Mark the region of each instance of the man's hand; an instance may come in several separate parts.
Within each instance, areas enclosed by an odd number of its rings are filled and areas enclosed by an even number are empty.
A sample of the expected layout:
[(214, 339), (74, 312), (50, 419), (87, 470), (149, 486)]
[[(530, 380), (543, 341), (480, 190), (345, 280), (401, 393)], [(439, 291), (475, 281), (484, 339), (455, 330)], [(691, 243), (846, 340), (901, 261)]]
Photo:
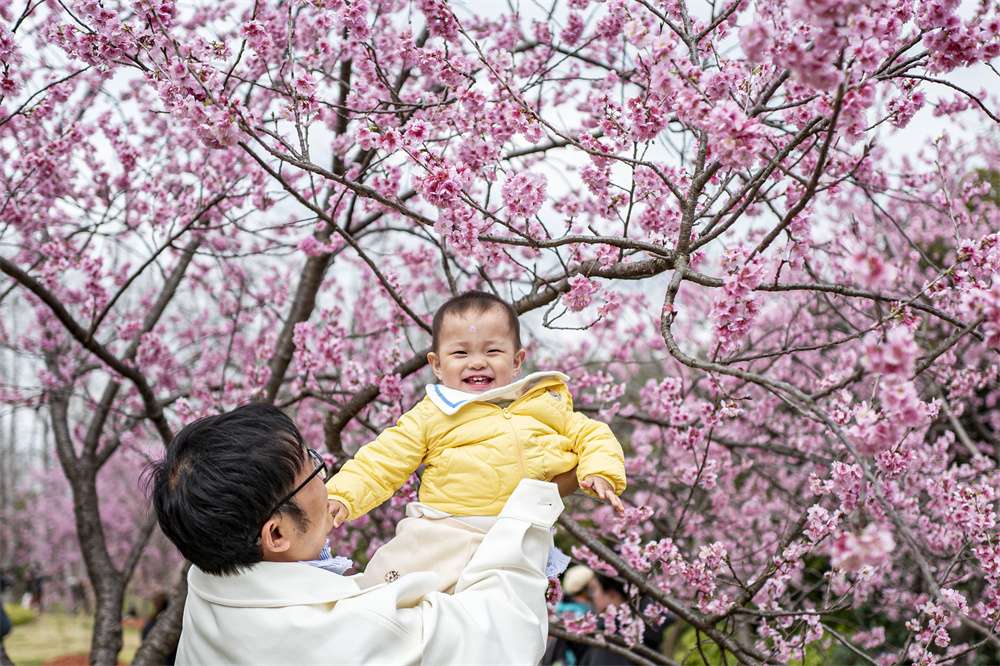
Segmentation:
[(603, 500), (609, 503), (617, 510), (619, 517), (624, 517), (624, 506), (619, 497), (614, 493), (612, 485), (605, 478), (595, 475), (589, 475), (580, 484), (581, 488), (592, 490), (595, 493)]
[(577, 477), (577, 468), (576, 467), (554, 477), (550, 480), (557, 485), (561, 497), (566, 497), (576, 492), (579, 488)]
[(333, 517), (333, 527), (337, 528), (347, 519), (349, 512), (345, 505), (337, 500), (329, 499), (328, 502), (328, 509)]

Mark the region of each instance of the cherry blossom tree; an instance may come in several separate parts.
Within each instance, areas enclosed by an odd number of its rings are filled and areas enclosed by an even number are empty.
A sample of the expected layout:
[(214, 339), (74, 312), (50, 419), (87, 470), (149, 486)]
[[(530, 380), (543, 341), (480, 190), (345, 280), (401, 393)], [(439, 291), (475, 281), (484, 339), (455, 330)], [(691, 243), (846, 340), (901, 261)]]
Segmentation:
[[(814, 650), (876, 664), (963, 662), (1000, 651), (1000, 550), (996, 522), (1000, 321), (998, 161), (996, 97), (962, 83), (969, 68), (993, 79), (1000, 46), (1000, 15), (992, 3), (777, 0), (718, 2), (572, 0), (527, 6), (415, 0), (297, 0), (252, 3), (79, 1), (0, 3), (0, 153), (3, 165), (0, 342), (20, 360), (18, 380), (0, 384), (1, 401), (44, 414), (68, 486), (80, 551), (98, 600), (91, 663), (111, 663), (120, 648), (121, 599), (155, 525), (147, 512), (128, 534), (112, 533), (97, 482), (115, 466), (138, 473), (185, 421), (251, 400), (269, 400), (295, 415), (308, 439), (340, 463), (422, 397), (430, 316), (448, 295), (473, 287), (495, 290), (524, 314), (531, 366), (568, 372), (577, 408), (609, 421), (626, 445), (630, 478), (626, 518), (578, 497), (561, 523), (578, 559), (627, 580), (631, 594), (651, 598), (650, 617), (669, 611), (730, 660), (786, 664)], [(552, 627), (648, 663), (674, 663), (640, 646), (642, 617), (618, 609)], [(411, 485), (393, 503), (337, 533), (338, 548), (363, 557), (389, 535)], [(178, 633), (178, 603), (138, 662), (153, 661)], [(934, 126), (932, 140), (918, 151), (914, 117)]]
[[(52, 490), (68, 487), (67, 479), (61, 467), (56, 465), (48, 470), (35, 470), (8, 507), (1, 512), (0, 538), (4, 543), (5, 559), (23, 569), (35, 562), (46, 577), (45, 590), (46, 607), (52, 608), (59, 602), (68, 608), (89, 607), (93, 597), (85, 582), (86, 569), (77, 535), (71, 496), (64, 492)], [(146, 528), (145, 496), (136, 478), (136, 471), (144, 466), (145, 460), (137, 457), (135, 451), (125, 450), (109, 460), (103, 474), (97, 477), (97, 493), (101, 500), (99, 507), (111, 557), (117, 560), (126, 557), (128, 548)], [(128, 583), (130, 595), (150, 597), (171, 582), (181, 562), (180, 555), (157, 530), (145, 546)], [(73, 584), (82, 585), (74, 590)]]

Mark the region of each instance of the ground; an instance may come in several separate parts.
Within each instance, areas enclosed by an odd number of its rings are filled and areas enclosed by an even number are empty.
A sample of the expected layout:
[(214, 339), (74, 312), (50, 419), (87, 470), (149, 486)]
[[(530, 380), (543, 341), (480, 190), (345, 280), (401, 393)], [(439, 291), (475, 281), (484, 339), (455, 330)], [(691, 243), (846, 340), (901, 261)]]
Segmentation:
[[(89, 654), (93, 617), (58, 613), (44, 613), (27, 624), (19, 625), (4, 639), (4, 647), (8, 655), (16, 666), (86, 666), (89, 662)], [(124, 647), (119, 656), (119, 663), (129, 663), (140, 643), (139, 627), (142, 623), (133, 621), (124, 625)]]

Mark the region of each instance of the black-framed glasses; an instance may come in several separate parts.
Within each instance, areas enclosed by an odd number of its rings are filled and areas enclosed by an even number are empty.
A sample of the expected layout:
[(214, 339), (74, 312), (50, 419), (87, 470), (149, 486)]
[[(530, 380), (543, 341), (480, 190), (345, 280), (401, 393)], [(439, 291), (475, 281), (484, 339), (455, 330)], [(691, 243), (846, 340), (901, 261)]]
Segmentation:
[[(321, 455), (311, 448), (306, 448), (306, 451), (313, 461), (315, 466), (314, 470), (302, 483), (276, 503), (268, 513), (264, 524), (277, 512), (279, 508), (287, 502), (306, 486), (314, 477), (319, 476), (323, 481), (327, 480), (329, 476), (327, 464)], [(257, 543), (260, 544), (260, 536), (259, 532), (264, 528), (263, 523), (258, 531)]]

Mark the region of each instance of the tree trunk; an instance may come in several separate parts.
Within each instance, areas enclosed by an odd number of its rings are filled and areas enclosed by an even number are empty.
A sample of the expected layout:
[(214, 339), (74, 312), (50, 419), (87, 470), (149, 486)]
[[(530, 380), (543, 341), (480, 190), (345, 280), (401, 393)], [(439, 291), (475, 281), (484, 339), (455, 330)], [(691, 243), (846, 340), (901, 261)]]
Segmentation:
[(124, 593), (124, 585), (115, 579), (110, 581), (105, 579), (100, 585), (94, 584), (95, 594), (97, 599), (90, 659), (91, 666), (105, 666), (117, 664), (118, 655), (123, 645), (121, 617), (121, 612)]
[(178, 581), (171, 592), (169, 604), (157, 617), (156, 624), (153, 629), (143, 641), (132, 662), (132, 666), (154, 666), (163, 664), (167, 655), (176, 650), (182, 626), (183, 613), (187, 592), (187, 575), (191, 564), (186, 561), (178, 575)]
[(100, 521), (95, 479), (90, 469), (83, 469), (82, 461), (78, 461), (78, 475), (69, 476), (73, 495), (78, 535), (85, 563), (96, 597), (95, 619), (90, 659), (91, 665), (117, 664), (117, 655), (123, 646), (121, 619), (124, 589), (126, 582), (112, 562), (107, 551), (105, 535)]

